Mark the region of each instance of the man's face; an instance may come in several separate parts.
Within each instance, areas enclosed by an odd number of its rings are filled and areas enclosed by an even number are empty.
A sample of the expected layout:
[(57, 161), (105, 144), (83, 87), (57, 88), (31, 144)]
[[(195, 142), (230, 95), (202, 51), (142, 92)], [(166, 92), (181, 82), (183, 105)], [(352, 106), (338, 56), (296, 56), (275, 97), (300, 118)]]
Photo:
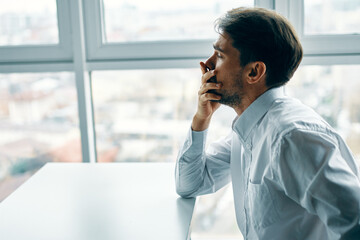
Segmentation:
[(221, 96), (221, 99), (217, 102), (227, 105), (231, 107), (235, 107), (240, 105), (243, 92), (243, 73), (242, 68), (240, 65), (240, 53), (237, 49), (232, 46), (232, 39), (226, 34), (222, 34), (214, 44), (214, 51), (213, 55), (209, 57), (205, 63), (209, 70), (216, 70), (216, 82), (221, 83), (223, 88), (212, 92)]

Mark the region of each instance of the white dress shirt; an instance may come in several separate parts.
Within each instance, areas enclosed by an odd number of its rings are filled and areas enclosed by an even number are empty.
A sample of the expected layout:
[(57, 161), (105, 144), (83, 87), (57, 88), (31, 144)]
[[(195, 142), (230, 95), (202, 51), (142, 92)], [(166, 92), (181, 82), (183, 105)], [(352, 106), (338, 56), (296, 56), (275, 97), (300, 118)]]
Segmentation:
[(176, 186), (178, 194), (184, 197), (192, 197), (215, 192), (231, 181), (233, 186), (234, 201), (238, 225), (245, 239), (277, 239), (281, 240), (304, 239), (318, 240), (323, 239), (360, 239), (360, 176), (359, 169), (351, 152), (342, 139), (318, 114), (295, 99), (285, 96), (282, 87), (268, 90), (255, 101), (238, 117), (234, 120), (231, 134), (212, 144), (205, 152), (205, 145), (207, 130), (200, 132), (190, 131), (184, 145), (179, 154), (176, 166)]

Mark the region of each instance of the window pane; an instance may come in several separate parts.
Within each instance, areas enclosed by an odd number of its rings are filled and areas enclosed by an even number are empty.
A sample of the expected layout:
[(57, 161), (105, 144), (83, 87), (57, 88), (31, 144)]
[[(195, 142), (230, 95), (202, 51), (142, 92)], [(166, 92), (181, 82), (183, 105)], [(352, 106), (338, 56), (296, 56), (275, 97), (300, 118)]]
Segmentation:
[(0, 0), (0, 46), (11, 45), (22, 45), (45, 44), (59, 44), (59, 37), (57, 19), (57, 13), (56, 0), (38, 0), (34, 1), (22, 0), (13, 0), (9, 1), (5, 0)]
[[(117, 71), (98, 71), (92, 73), (92, 78), (98, 158), (99, 161), (152, 162), (171, 162), (175, 161), (180, 145), (182, 144), (190, 126), (190, 123), (197, 106), (197, 92), (200, 86), (201, 73), (199, 69), (167, 69), (163, 70), (139, 70)], [(225, 106), (218, 110), (218, 117), (212, 121), (212, 126), (217, 131), (209, 135), (210, 141), (218, 138), (228, 133), (232, 120), (235, 116), (233, 110)]]
[(63, 73), (9, 74), (0, 74), (0, 186), (0, 202), (16, 188), (47, 162), (60, 162), (67, 161), (80, 162), (82, 159), (80, 145), (80, 137), (78, 123), (77, 101), (74, 77), (72, 73), (61, 72)]
[(146, 41), (169, 40), (200, 39), (211, 39), (216, 37), (213, 27), (214, 22), (220, 15), (233, 8), (243, 6), (254, 6), (254, 0), (200, 0), (196, 1), (190, 0), (175, 1), (159, 0), (134, 0), (130, 1), (126, 0), (103, 0), (104, 5), (105, 25), (105, 42), (112, 42)]
[(286, 88), (288, 94), (297, 98), (314, 109), (332, 126), (340, 133), (345, 140), (360, 163), (360, 94), (360, 65), (335, 65), (333, 66), (303, 66), (297, 71), (294, 77), (289, 83)]
[(304, 31), (305, 35), (333, 34), (360, 34), (360, 0), (304, 0), (304, 17), (305, 21), (304, 26)]

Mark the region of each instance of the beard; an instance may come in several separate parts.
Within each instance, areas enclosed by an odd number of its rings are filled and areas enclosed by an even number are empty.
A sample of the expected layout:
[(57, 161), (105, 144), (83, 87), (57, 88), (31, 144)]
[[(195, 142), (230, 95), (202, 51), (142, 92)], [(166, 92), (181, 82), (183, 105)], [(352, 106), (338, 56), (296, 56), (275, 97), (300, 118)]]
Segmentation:
[[(226, 105), (233, 108), (240, 105), (242, 101), (242, 97), (240, 94), (236, 93), (230, 93), (227, 91), (220, 93), (213, 90), (211, 90), (211, 93), (213, 93), (222, 97), (221, 98), (220, 100), (210, 100), (213, 102), (218, 102), (218, 103)], [(208, 92), (210, 92), (209, 90)]]
[[(221, 100), (211, 100), (211, 101), (220, 103), (228, 106), (233, 108), (238, 106), (241, 104), (243, 95), (242, 93), (243, 85), (241, 76), (242, 72), (239, 72), (234, 78), (230, 90), (223, 90), (219, 92), (215, 90), (210, 90), (207, 92), (212, 93), (221, 96)], [(215, 77), (215, 81), (211, 81), (213, 82), (217, 82)]]
[(230, 93), (224, 92), (223, 94), (219, 94), (221, 97), (221, 99), (217, 101), (220, 103), (226, 105), (230, 107), (235, 107), (240, 105), (242, 101), (242, 97), (237, 93), (233, 93), (231, 96)]

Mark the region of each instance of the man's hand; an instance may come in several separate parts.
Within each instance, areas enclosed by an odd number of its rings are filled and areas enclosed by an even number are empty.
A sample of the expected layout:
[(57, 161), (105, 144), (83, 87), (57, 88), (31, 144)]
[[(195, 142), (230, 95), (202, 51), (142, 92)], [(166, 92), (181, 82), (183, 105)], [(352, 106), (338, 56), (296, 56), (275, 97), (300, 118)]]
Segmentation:
[(208, 90), (216, 90), (221, 88), (221, 83), (207, 82), (216, 75), (216, 70), (208, 70), (207, 66), (202, 62), (200, 62), (201, 71), (203, 75), (201, 81), (202, 84), (200, 89), (198, 92), (198, 108), (196, 113), (193, 119), (192, 126), (192, 131), (202, 131), (208, 128), (209, 126), (212, 115), (220, 106), (220, 103), (214, 101), (221, 100), (221, 96), (214, 93)]

